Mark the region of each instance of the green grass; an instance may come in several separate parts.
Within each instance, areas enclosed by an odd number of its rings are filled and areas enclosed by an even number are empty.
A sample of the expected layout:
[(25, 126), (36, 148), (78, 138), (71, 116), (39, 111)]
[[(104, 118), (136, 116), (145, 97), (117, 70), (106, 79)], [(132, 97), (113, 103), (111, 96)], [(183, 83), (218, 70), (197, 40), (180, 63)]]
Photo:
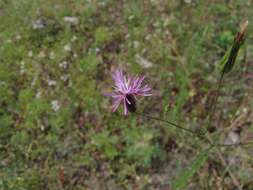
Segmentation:
[[(236, 189), (235, 182), (227, 172), (233, 173), (244, 189), (252, 189), (252, 161), (251, 156), (252, 148), (223, 149), (222, 155), (227, 160), (238, 158), (237, 162), (230, 163), (229, 167), (222, 165), (215, 151), (205, 152), (208, 143), (163, 123), (133, 115), (126, 117), (122, 116), (122, 108), (115, 113), (110, 112), (110, 100), (102, 94), (110, 91), (112, 83), (110, 73), (117, 67), (134, 74), (142, 73), (146, 75), (154, 95), (138, 102), (138, 110), (178, 123), (193, 130), (206, 126), (207, 115), (210, 111), (210, 100), (215, 90), (220, 71), (218, 63), (231, 46), (235, 34), (244, 20), (248, 19), (250, 23), (246, 42), (239, 54), (234, 70), (226, 77), (222, 91), (225, 96), (220, 98), (214, 122), (218, 131), (231, 125), (232, 117), (243, 118), (233, 127), (242, 127), (241, 140), (249, 140), (252, 135), (251, 117), (244, 117), (246, 112), (250, 115), (252, 108), (252, 87), (251, 83), (253, 52), (253, 44), (251, 19), (253, 14), (252, 3), (244, 0), (232, 1), (227, 4), (222, 1), (203, 1), (197, 0), (187, 4), (183, 1), (135, 1), (99, 0), (95, 1), (29, 0), (0, 0), (0, 189), (6, 190), (69, 189), (165, 189), (171, 187), (182, 189), (220, 189)], [(43, 29), (33, 29), (34, 23), (40, 19), (47, 21)], [(78, 24), (71, 24), (64, 21), (65, 16), (75, 16), (78, 20)], [(139, 63), (138, 56), (152, 63), (151, 67), (145, 68)], [(246, 76), (242, 74), (246, 64), (250, 65)], [(240, 107), (236, 106), (244, 93), (245, 97)], [(222, 141), (225, 135), (220, 135)]]

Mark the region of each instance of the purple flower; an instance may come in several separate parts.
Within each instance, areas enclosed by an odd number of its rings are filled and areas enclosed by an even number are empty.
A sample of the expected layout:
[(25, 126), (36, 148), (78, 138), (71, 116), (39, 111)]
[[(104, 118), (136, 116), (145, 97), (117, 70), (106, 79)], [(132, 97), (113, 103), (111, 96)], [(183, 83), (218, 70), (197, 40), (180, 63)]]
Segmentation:
[(124, 113), (126, 116), (128, 112), (135, 112), (136, 110), (136, 96), (151, 96), (151, 92), (150, 94), (151, 89), (147, 84), (143, 86), (143, 82), (145, 78), (144, 76), (136, 76), (124, 75), (122, 71), (121, 70), (117, 70), (116, 72), (112, 74), (112, 77), (114, 81), (115, 85), (113, 86), (114, 90), (114, 92), (110, 94), (107, 95), (113, 97), (113, 101), (112, 110), (114, 113), (121, 103), (124, 105)]

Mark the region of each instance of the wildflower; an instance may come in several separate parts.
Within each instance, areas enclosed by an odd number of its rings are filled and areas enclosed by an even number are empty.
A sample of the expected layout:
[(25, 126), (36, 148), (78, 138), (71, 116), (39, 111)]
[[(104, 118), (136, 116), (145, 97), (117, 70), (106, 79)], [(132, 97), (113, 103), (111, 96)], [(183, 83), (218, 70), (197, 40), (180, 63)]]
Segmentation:
[(40, 18), (38, 19), (33, 22), (33, 26), (32, 26), (34, 30), (39, 30), (43, 29), (47, 26), (48, 22), (45, 18)]
[(151, 92), (150, 94), (151, 89), (147, 84), (143, 86), (143, 82), (145, 78), (145, 76), (131, 76), (129, 75), (125, 76), (121, 70), (117, 70), (116, 72), (112, 74), (112, 78), (113, 78), (115, 84), (114, 88), (114, 92), (110, 94), (107, 95), (113, 98), (112, 112), (115, 112), (118, 107), (122, 103), (124, 107), (124, 113), (126, 116), (128, 112), (135, 112), (137, 108), (136, 101), (137, 100), (136, 96), (151, 96)]
[(72, 25), (77, 25), (79, 23), (79, 19), (77, 17), (71, 16), (66, 16), (65, 18), (64, 16), (64, 21), (69, 24)]
[(61, 106), (60, 105), (58, 100), (54, 100), (50, 102), (52, 103), (51, 104), (52, 108), (55, 112), (59, 111)]

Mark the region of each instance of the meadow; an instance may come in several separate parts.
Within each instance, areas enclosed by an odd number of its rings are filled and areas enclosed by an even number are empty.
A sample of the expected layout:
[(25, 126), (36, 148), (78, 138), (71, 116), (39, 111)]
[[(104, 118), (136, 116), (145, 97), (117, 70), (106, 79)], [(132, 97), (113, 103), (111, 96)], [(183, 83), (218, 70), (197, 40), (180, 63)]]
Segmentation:
[[(253, 144), (240, 146), (240, 143), (253, 142), (253, 85), (253, 38), (252, 34), (253, 2), (248, 0), (59, 0), (0, 0), (0, 190), (125, 190), (245, 190), (253, 190)], [(122, 104), (113, 114), (111, 110), (112, 98), (103, 95), (113, 91), (112, 72), (121, 68), (126, 74), (146, 76), (145, 82), (152, 88), (152, 96), (140, 98), (137, 102), (138, 114), (132, 112), (124, 116)], [(246, 20), (250, 21), (243, 41), (232, 69), (228, 71), (219, 84), (220, 77), (237, 34)], [(172, 122), (196, 133), (190, 133), (165, 122)], [(205, 136), (200, 135), (197, 131), (205, 131)], [(213, 142), (224, 146), (212, 146)]]

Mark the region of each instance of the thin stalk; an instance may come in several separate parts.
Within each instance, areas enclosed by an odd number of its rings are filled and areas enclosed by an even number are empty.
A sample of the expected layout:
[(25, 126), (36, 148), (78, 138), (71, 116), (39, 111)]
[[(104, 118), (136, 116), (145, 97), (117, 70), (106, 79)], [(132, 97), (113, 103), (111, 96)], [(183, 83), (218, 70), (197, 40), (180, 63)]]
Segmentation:
[(237, 146), (235, 147), (242, 146), (247, 146), (253, 144), (253, 140), (252, 142), (239, 143), (229, 144), (225, 144), (213, 143), (209, 135), (208, 137), (203, 135), (204, 134), (200, 134), (193, 130), (185, 128), (179, 125), (169, 121), (156, 117), (150, 115), (145, 113), (141, 113), (135, 112), (135, 114), (139, 115), (146, 118), (151, 119), (162, 122), (166, 123), (176, 128), (192, 134), (196, 136), (202, 141), (204, 136), (205, 138), (210, 145), (214, 147), (230, 147)]
[(210, 117), (209, 122), (212, 121), (214, 114), (216, 110), (217, 105), (219, 96), (220, 96), (220, 92), (222, 85), (224, 77), (224, 74), (226, 73), (222, 72), (219, 80), (217, 90), (217, 94), (216, 94), (214, 102), (212, 111)]
[(140, 113), (136, 112), (137, 115), (143, 116), (147, 118), (163, 122), (168, 124), (174, 127), (184, 131), (190, 133), (194, 135), (197, 135), (195, 131), (185, 128), (181, 126), (179, 126), (179, 125), (169, 121), (162, 119), (157, 117), (151, 116), (145, 113)]
[[(210, 126), (212, 122), (214, 115), (216, 111), (218, 101), (219, 95), (220, 97), (220, 92), (222, 85), (224, 77), (225, 72), (223, 70), (220, 77), (220, 78), (218, 82), (218, 83), (216, 91), (216, 95), (213, 102), (212, 103), (211, 112), (208, 119), (208, 123), (207, 128), (210, 128)], [(206, 130), (204, 133), (205, 133), (208, 131)]]

